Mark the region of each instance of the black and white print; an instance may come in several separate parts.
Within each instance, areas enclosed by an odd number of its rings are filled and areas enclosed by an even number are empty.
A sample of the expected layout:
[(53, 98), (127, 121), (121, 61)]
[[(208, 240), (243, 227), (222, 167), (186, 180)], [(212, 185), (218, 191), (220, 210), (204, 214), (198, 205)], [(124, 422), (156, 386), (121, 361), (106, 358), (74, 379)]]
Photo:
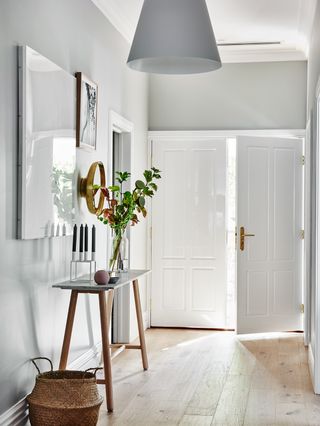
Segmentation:
[(77, 81), (77, 146), (80, 147), (92, 149), (96, 149), (97, 118), (97, 85), (91, 81), (81, 73), (76, 73)]

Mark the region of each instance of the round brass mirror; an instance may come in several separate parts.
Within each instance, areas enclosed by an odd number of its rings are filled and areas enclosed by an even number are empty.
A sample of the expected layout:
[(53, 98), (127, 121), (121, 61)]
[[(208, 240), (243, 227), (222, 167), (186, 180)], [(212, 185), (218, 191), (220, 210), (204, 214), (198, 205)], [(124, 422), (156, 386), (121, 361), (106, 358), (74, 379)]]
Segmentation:
[(100, 183), (98, 184), (102, 187), (106, 187), (106, 182), (105, 171), (104, 166), (102, 162), (94, 162), (90, 167), (86, 178), (81, 178), (80, 183), (80, 196), (86, 198), (87, 207), (90, 213), (97, 215), (101, 214), (104, 206), (104, 194), (100, 191), (98, 204), (96, 207), (95, 201), (95, 197), (96, 191), (94, 188), (94, 181), (97, 169), (99, 170), (100, 176)]

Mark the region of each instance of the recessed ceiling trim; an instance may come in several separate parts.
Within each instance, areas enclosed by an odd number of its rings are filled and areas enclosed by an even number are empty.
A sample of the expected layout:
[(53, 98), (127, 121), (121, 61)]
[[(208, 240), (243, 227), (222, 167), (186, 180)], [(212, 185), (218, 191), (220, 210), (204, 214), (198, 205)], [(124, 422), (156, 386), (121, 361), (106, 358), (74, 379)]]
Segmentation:
[(301, 51), (294, 48), (274, 48), (265, 46), (265, 48), (254, 49), (253, 46), (240, 46), (232, 48), (231, 46), (220, 46), (219, 50), (222, 63), (239, 63), (262, 62), (272, 62), (295, 61), (306, 61), (306, 57), (305, 53)]
[[(301, 36), (293, 46), (281, 41), (281, 45), (268, 43), (269, 44), (257, 43), (244, 45), (241, 43), (222, 43), (218, 44), (221, 58), (223, 63), (282, 61), (297, 61), (306, 60), (308, 56), (308, 41), (310, 38), (311, 31), (314, 18), (317, 0), (301, 0), (300, 6), (299, 21), (297, 31)], [(136, 22), (133, 22), (125, 15), (118, 0), (91, 0), (100, 10), (125, 39), (131, 45), (135, 30)], [(255, 46), (260, 48), (254, 49)]]
[(268, 42), (267, 41), (265, 42), (227, 42), (217, 43), (217, 46), (223, 47), (228, 46), (252, 46), (271, 45), (280, 45), (281, 43), (281, 41)]
[(301, 37), (298, 43), (299, 47), (304, 51), (307, 58), (309, 55), (309, 43), (311, 36), (314, 20), (316, 9), (317, 4), (317, 0), (300, 0), (300, 6), (299, 21), (298, 30)]

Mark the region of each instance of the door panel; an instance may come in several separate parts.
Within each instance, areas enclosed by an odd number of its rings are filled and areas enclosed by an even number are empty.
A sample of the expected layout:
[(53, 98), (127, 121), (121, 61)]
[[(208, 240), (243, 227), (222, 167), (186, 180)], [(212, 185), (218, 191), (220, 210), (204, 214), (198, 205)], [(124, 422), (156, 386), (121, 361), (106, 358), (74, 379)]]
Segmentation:
[[(264, 196), (268, 191), (269, 180), (268, 177), (269, 172), (268, 167), (268, 150), (261, 147), (248, 147), (247, 157), (248, 159), (248, 176), (260, 176), (260, 179), (249, 179), (247, 183), (247, 189), (243, 188), (239, 185), (238, 187), (239, 193), (238, 197), (239, 203), (243, 200), (246, 194), (248, 198), (248, 220), (251, 225), (251, 229), (259, 229), (259, 235), (255, 238), (251, 239), (247, 247), (248, 257), (249, 261), (266, 261), (268, 254), (268, 220), (269, 198)], [(242, 222), (239, 222), (239, 226), (242, 226)]]
[[(187, 158), (187, 151), (184, 149), (178, 149), (174, 150), (169, 150), (163, 153), (162, 164), (161, 170), (165, 171), (161, 184), (162, 197), (161, 214), (163, 218), (163, 230), (162, 257), (166, 259), (184, 259), (186, 255), (185, 233), (186, 221), (185, 211), (186, 209), (186, 199), (179, 198), (179, 187), (183, 188), (185, 184), (184, 180), (187, 172), (186, 166)], [(159, 164), (155, 158), (155, 164)], [(159, 199), (159, 193), (156, 198)]]
[(152, 299), (151, 322), (153, 326), (172, 326), (225, 328), (226, 292), (225, 203), (226, 169), (226, 140), (222, 138), (212, 138), (212, 140), (153, 140), (153, 163), (163, 172), (157, 195), (153, 200), (152, 211)]
[(243, 252), (237, 246), (237, 333), (296, 330), (302, 329), (300, 307), (302, 300), (302, 277), (301, 273), (302, 255), (301, 231), (302, 227), (302, 141), (297, 139), (246, 137), (238, 137), (238, 219), (238, 230), (243, 225), (246, 233), (255, 234), (245, 239)]

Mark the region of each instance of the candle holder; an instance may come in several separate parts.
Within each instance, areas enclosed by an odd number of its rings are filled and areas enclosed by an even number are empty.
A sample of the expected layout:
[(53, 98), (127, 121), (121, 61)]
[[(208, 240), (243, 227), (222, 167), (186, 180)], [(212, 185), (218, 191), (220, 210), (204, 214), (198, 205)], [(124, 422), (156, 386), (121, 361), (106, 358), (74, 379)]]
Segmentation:
[(91, 254), (89, 253), (88, 248), (88, 236), (89, 232), (88, 225), (83, 226), (83, 224), (80, 225), (79, 242), (79, 252), (77, 255), (77, 239), (78, 231), (76, 223), (73, 228), (72, 256), (72, 260), (70, 262), (70, 281), (86, 282), (88, 279), (80, 279), (84, 274), (78, 277), (78, 264), (86, 264), (89, 266), (89, 282), (93, 281), (96, 270), (96, 263), (95, 259), (96, 253), (95, 246), (96, 248), (96, 230), (94, 225), (92, 225), (91, 242)]
[[(72, 259), (70, 262), (70, 281), (75, 282), (82, 282), (93, 281), (96, 270), (96, 262), (93, 255), (92, 255), (92, 259), (76, 259), (78, 260)], [(83, 279), (83, 273), (79, 278), (78, 273), (78, 265), (81, 264), (85, 264), (89, 266), (89, 279)]]

